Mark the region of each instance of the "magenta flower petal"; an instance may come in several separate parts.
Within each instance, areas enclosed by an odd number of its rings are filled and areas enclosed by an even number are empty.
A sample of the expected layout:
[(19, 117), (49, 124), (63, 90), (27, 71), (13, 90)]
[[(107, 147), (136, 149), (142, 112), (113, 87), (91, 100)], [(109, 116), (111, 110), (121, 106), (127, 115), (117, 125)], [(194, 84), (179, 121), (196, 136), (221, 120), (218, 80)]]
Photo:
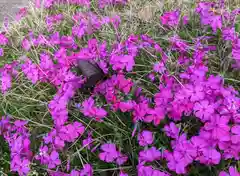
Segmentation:
[(150, 145), (152, 144), (154, 139), (153, 140), (153, 136), (152, 132), (145, 130), (143, 131), (140, 133), (139, 133), (138, 137), (138, 141), (140, 146), (145, 146)]

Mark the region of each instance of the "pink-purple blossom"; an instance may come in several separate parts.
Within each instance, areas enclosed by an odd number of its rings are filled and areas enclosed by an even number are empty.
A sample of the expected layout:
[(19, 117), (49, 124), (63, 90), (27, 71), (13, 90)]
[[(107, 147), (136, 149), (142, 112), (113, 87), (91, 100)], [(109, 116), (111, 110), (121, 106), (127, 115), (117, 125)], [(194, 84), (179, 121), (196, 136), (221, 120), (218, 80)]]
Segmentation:
[(138, 141), (140, 146), (145, 146), (150, 145), (152, 144), (154, 139), (153, 136), (152, 132), (145, 130), (142, 131), (142, 132), (138, 134)]
[(0, 33), (0, 45), (7, 45), (8, 43), (8, 39), (5, 35)]
[(176, 11), (165, 12), (160, 18), (162, 24), (168, 26), (173, 27), (178, 25), (179, 24), (180, 12), (179, 10), (174, 10)]
[(162, 155), (160, 151), (155, 148), (157, 147), (151, 147), (151, 148), (144, 150), (140, 151), (139, 154), (139, 160), (140, 164), (142, 162), (150, 162), (161, 159)]
[(239, 176), (240, 174), (237, 169), (236, 167), (230, 166), (229, 169), (229, 173), (225, 172), (226, 171), (221, 171), (219, 174), (219, 176)]
[(85, 116), (89, 117), (94, 118), (98, 121), (102, 121), (103, 118), (106, 117), (107, 113), (103, 108), (99, 108), (95, 106), (95, 103), (93, 98), (91, 97), (87, 100), (86, 100), (82, 103), (82, 107), (83, 107), (81, 111), (82, 111)]
[(4, 56), (4, 52), (3, 48), (0, 48), (0, 57)]
[(110, 64), (112, 65), (113, 69), (113, 70), (120, 71), (126, 69), (127, 72), (132, 71), (133, 67), (135, 64), (134, 57), (130, 55), (119, 55), (121, 56), (116, 55), (112, 55), (110, 59)]
[(120, 165), (121, 165), (126, 162), (128, 158), (120, 152), (117, 149), (115, 144), (110, 143), (106, 143), (106, 144), (101, 145), (101, 149), (102, 151), (99, 155), (99, 159), (108, 163), (115, 162)]
[(164, 127), (164, 131), (166, 134), (168, 136), (174, 139), (177, 139), (179, 135), (180, 131), (180, 130), (176, 125), (176, 124), (172, 122), (168, 125), (165, 125)]
[(201, 101), (196, 103), (194, 107), (195, 115), (203, 121), (203, 122), (208, 121), (213, 114), (214, 112), (214, 106), (207, 100), (203, 100)]

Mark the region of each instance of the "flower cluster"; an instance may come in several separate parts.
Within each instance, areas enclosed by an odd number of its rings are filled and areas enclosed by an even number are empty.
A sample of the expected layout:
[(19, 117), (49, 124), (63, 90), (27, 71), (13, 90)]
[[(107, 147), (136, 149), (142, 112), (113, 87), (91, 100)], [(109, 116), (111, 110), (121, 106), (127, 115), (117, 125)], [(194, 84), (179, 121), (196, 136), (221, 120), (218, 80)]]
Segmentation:
[[(164, 13), (160, 18), (161, 23), (165, 26), (170, 27), (176, 27), (180, 24), (181, 20), (180, 22), (181, 19), (180, 16), (181, 18), (181, 14), (180, 10), (177, 9), (177, 10), (172, 11)], [(183, 16), (182, 19), (182, 24), (184, 25), (188, 24), (189, 20), (189, 17), (187, 16)]]
[(17, 172), (21, 176), (25, 176), (30, 170), (30, 166), (32, 155), (32, 153), (30, 149), (30, 138), (29, 140), (30, 134), (26, 127), (27, 122), (23, 121), (17, 120), (13, 123), (10, 122), (11, 119), (8, 117), (2, 117), (0, 121), (0, 135), (3, 135), (4, 138), (8, 143), (10, 149), (11, 155), (11, 171)]
[(237, 170), (236, 167), (230, 166), (229, 169), (229, 175), (228, 173), (224, 171), (220, 172), (219, 176), (239, 176), (240, 174)]
[(138, 175), (141, 176), (139, 175), (144, 176), (170, 176), (170, 174), (163, 172), (162, 172), (158, 170), (153, 169), (151, 166), (138, 165)]
[(12, 86), (12, 78), (16, 76), (17, 74), (17, 68), (18, 62), (13, 62), (10, 64), (5, 64), (3, 68), (0, 69), (0, 77), (1, 83), (0, 81), (1, 88), (0, 88), (2, 93), (5, 94)]
[(44, 138), (44, 145), (40, 147), (39, 152), (35, 157), (38, 161), (39, 160), (41, 164), (47, 165), (49, 169), (55, 168), (57, 165), (61, 164), (61, 160), (60, 160), (58, 151), (61, 151), (64, 147), (66, 142), (74, 142), (77, 138), (83, 134), (85, 130), (84, 126), (80, 123), (78, 122), (74, 122), (74, 123), (59, 127), (57, 127), (47, 134)]
[(110, 24), (117, 28), (119, 23), (119, 17), (117, 16), (107, 17), (109, 16), (103, 17), (99, 17), (95, 14), (91, 12), (86, 13), (80, 12), (76, 14), (72, 17), (72, 18), (75, 24), (72, 28), (72, 31), (73, 35), (80, 39), (85, 35), (87, 34), (91, 34), (96, 31), (100, 29), (103, 25)]
[(152, 144), (154, 139), (153, 140), (153, 135), (151, 131), (143, 130), (145, 131), (141, 131), (143, 132), (139, 133), (138, 137), (139, 144), (140, 146), (144, 146), (151, 145)]
[(83, 112), (84, 116), (88, 117), (95, 118), (96, 121), (102, 121), (103, 118), (106, 117), (107, 113), (103, 108), (99, 108), (94, 105), (94, 100), (91, 96), (90, 98), (86, 100), (82, 103), (82, 107), (83, 107), (81, 111)]
[[(0, 33), (0, 45), (2, 45), (3, 46), (8, 44), (8, 39), (5, 35)], [(0, 57), (3, 56), (4, 56), (4, 52), (3, 48), (0, 47)]]
[(16, 15), (16, 20), (19, 21), (28, 14), (28, 11), (26, 7), (23, 7), (22, 9), (21, 7)]
[(161, 16), (160, 19), (162, 24), (165, 25), (172, 27), (177, 26), (179, 23), (180, 16), (180, 12), (179, 10), (175, 10), (175, 11), (163, 13), (165, 14)]
[(99, 159), (108, 163), (114, 162), (118, 164), (119, 165), (120, 165), (124, 164), (127, 160), (128, 159), (127, 156), (123, 155), (122, 153), (118, 151), (115, 144), (110, 143), (106, 143), (106, 144), (101, 145), (101, 149), (102, 151), (99, 155)]
[(0, 45), (7, 45), (8, 43), (8, 39), (4, 34), (0, 34)]
[(49, 172), (50, 176), (61, 176), (59, 175), (64, 176), (93, 176), (93, 170), (91, 165), (90, 164), (86, 164), (84, 165), (82, 170), (72, 170), (70, 174), (66, 174), (62, 172)]
[(232, 45), (232, 56), (236, 61), (236, 67), (239, 67), (240, 63), (240, 57), (239, 50), (240, 44), (238, 35), (236, 31), (235, 30), (235, 25), (236, 19), (238, 14), (240, 14), (240, 10), (238, 9), (234, 10), (230, 12), (225, 9), (224, 3), (204, 2), (200, 2), (197, 7), (196, 11), (200, 16), (201, 24), (204, 25), (210, 25), (213, 31), (216, 32), (217, 30), (218, 29), (222, 31), (222, 36), (223, 40), (230, 41), (231, 41)]
[(46, 18), (46, 22), (48, 31), (51, 31), (53, 29), (53, 25), (56, 24), (60, 23), (63, 19), (63, 15), (61, 14), (56, 14), (58, 15), (47, 16)]

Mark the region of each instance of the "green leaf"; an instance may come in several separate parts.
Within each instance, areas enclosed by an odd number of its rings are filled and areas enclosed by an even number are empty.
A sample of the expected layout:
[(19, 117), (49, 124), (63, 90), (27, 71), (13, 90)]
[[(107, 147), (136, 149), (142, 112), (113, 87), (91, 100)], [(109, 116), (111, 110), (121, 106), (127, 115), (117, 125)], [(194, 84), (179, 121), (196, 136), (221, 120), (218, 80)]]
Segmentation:
[(235, 31), (238, 33), (240, 33), (240, 22), (239, 22), (235, 24)]

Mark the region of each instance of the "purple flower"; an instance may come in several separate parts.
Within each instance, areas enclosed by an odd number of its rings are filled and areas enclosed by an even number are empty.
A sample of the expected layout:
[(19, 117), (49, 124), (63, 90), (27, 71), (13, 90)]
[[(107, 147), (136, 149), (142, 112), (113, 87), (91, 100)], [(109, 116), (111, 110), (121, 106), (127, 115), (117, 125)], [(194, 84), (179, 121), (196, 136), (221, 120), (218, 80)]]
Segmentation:
[(120, 102), (119, 105), (119, 109), (123, 112), (128, 112), (134, 109), (132, 108), (135, 106), (136, 102), (131, 100), (129, 100), (125, 102)]
[(217, 29), (221, 29), (222, 27), (222, 17), (216, 13), (215, 13), (217, 9), (214, 8), (214, 3), (210, 2), (200, 2), (197, 7), (196, 10), (197, 13), (199, 13), (202, 25), (209, 25), (211, 26), (213, 31), (216, 32)]
[(100, 160), (105, 161), (105, 162), (110, 163), (116, 161), (117, 164), (121, 165), (125, 162), (127, 161), (127, 157), (124, 155), (122, 155), (118, 150), (117, 152), (116, 146), (115, 144), (109, 143), (110, 144), (105, 144), (101, 145), (101, 150), (104, 151), (100, 153), (99, 156)]
[[(105, 19), (101, 19), (95, 14), (91, 12), (85, 13), (80, 13), (82, 12), (78, 13), (73, 16), (73, 21), (74, 19), (75, 24), (72, 28), (72, 32), (75, 37), (76, 35), (79, 39), (81, 38), (85, 35), (87, 34), (91, 34), (96, 31), (100, 29), (103, 24), (110, 23), (110, 20), (106, 21)], [(108, 19), (110, 18), (108, 17), (107, 17)]]
[(0, 45), (7, 45), (8, 43), (8, 39), (4, 34), (0, 34)]
[(232, 134), (233, 134), (231, 138), (232, 142), (235, 144), (239, 143), (240, 141), (240, 125), (234, 125), (231, 129)]
[(3, 94), (7, 92), (6, 91), (10, 89), (12, 86), (12, 77), (7, 71), (3, 71), (1, 74), (0, 81), (1, 79), (1, 90)]
[(154, 103), (155, 101), (156, 106), (164, 106), (171, 102), (173, 97), (173, 94), (171, 89), (167, 88), (163, 88), (159, 89), (161, 90), (160, 92), (155, 94), (154, 99)]
[(114, 15), (114, 16), (110, 18), (110, 21), (115, 29), (116, 30), (117, 30), (121, 22), (121, 20), (120, 16), (116, 15)]
[(164, 127), (164, 131), (168, 137), (170, 137), (174, 139), (177, 139), (179, 135), (180, 131), (180, 130), (176, 125), (176, 124), (172, 122), (168, 125), (165, 125)]
[(233, 42), (232, 52), (232, 56), (236, 61), (240, 61), (240, 39), (237, 39), (236, 42)]
[(189, 84), (191, 85), (186, 85), (186, 94), (191, 98), (189, 99), (193, 102), (199, 101), (204, 99), (205, 95), (204, 91), (204, 87), (201, 85), (195, 85)]
[(57, 136), (55, 136), (54, 140), (53, 138), (53, 143), (55, 148), (60, 150), (61, 148), (62, 150), (65, 145), (65, 143), (64, 139), (61, 138)]
[(143, 163), (141, 163), (137, 166), (138, 174), (140, 176), (170, 176), (170, 175), (164, 172), (162, 172), (158, 170), (153, 169), (151, 166), (144, 166)]
[(80, 171), (80, 175), (78, 176), (93, 176), (93, 170), (91, 165), (90, 164), (86, 164), (82, 167), (84, 168)]
[(52, 169), (61, 164), (61, 160), (59, 158), (59, 153), (56, 151), (52, 151), (49, 157), (49, 161), (48, 166), (49, 169)]
[(41, 164), (45, 164), (46, 165), (49, 161), (48, 147), (46, 146), (41, 146), (39, 149), (39, 154), (35, 156), (36, 159), (40, 161)]
[(106, 117), (107, 113), (103, 108), (97, 108), (94, 104), (94, 100), (91, 96), (89, 99), (85, 100), (82, 104), (83, 109), (81, 111), (85, 116), (89, 117), (94, 118), (98, 121), (102, 121), (103, 118)]
[(239, 160), (240, 156), (239, 158), (240, 147), (239, 144), (235, 144), (231, 142), (227, 141), (229, 142), (222, 142), (218, 144), (220, 150), (224, 151), (223, 155), (222, 155), (224, 159), (230, 159), (234, 158), (235, 160)]
[(157, 147), (151, 147), (150, 149), (144, 150), (139, 152), (139, 160), (140, 164), (142, 162), (151, 162), (157, 160), (159, 160), (161, 157), (162, 156), (160, 151), (155, 148)]
[(173, 153), (171, 153), (167, 151), (165, 151), (164, 154), (164, 156), (168, 162), (167, 165), (170, 170), (174, 171), (178, 174), (185, 174), (186, 172), (186, 167), (189, 163), (185, 161), (183, 153), (182, 153), (178, 151), (173, 151)]
[[(50, 176), (69, 176), (69, 174), (66, 174), (62, 172), (58, 171), (50, 171), (52, 170), (48, 171), (48, 174), (50, 174)], [(73, 176), (80, 176), (78, 175), (70, 175)]]
[(50, 102), (48, 106), (53, 119), (54, 119), (54, 122), (56, 126), (61, 126), (67, 121), (68, 117), (67, 106), (67, 101), (69, 101), (65, 98), (56, 94), (54, 98)]
[[(4, 17), (4, 19), (3, 19), (3, 26), (6, 29), (7, 32), (9, 28), (9, 18), (8, 17)], [(1, 34), (0, 34), (1, 35)], [(1, 37), (0, 37), (1, 38)], [(0, 40), (1, 40), (1, 39)]]
[(46, 74), (52, 70), (54, 69), (54, 64), (49, 55), (45, 53), (41, 53), (40, 56), (40, 65), (39, 65), (44, 72), (46, 72), (43, 74)]
[(128, 157), (127, 156), (120, 153), (121, 154), (117, 157), (119, 158), (116, 158), (116, 164), (121, 165), (123, 165), (128, 159)]
[(146, 113), (149, 115), (145, 115), (147, 116), (143, 119), (143, 121), (148, 123), (153, 122), (154, 125), (157, 126), (160, 124), (160, 123), (165, 117), (164, 109), (160, 107), (156, 107), (153, 109), (148, 109), (150, 110)]
[(208, 100), (203, 100), (201, 101), (196, 103), (194, 107), (195, 115), (199, 118), (204, 122), (209, 120), (211, 116), (214, 112), (214, 106), (211, 104), (210, 104)]
[[(81, 173), (77, 170), (73, 169), (70, 174), (69, 176), (79, 176), (80, 174)], [(56, 176), (57, 176), (57, 175), (56, 174)]]
[(226, 171), (221, 171), (219, 175), (220, 176), (240, 176), (240, 174), (237, 169), (236, 167), (230, 166), (229, 169), (229, 173), (225, 172)]
[(17, 155), (13, 157), (11, 164), (11, 170), (14, 171), (18, 172), (20, 176), (21, 175), (27, 175), (30, 171), (30, 161), (26, 159), (22, 159)]
[(106, 75), (108, 72), (108, 68), (107, 63), (101, 60), (102, 61), (98, 62), (98, 65), (102, 70)]
[(159, 63), (155, 63), (153, 69), (156, 73), (158, 73), (163, 74), (166, 70), (165, 66), (163, 62), (157, 62)]
[(148, 73), (148, 77), (153, 83), (155, 79), (155, 77), (154, 73), (150, 73), (149, 75)]
[(120, 71), (126, 69), (126, 71), (130, 72), (131, 70), (132, 72), (133, 67), (135, 64), (134, 57), (130, 55), (122, 55), (120, 56), (116, 55), (112, 55), (110, 59), (110, 63), (113, 67), (113, 70)]
[(211, 17), (211, 21), (210, 24), (214, 32), (216, 32), (217, 29), (221, 29), (222, 27), (222, 17), (218, 15), (213, 16)]
[(27, 15), (28, 12), (26, 7), (21, 8), (17, 13), (16, 16), (16, 20), (19, 21), (20, 20)]
[(119, 152), (117, 151), (116, 146), (115, 144), (103, 144), (101, 147), (101, 149), (103, 152), (99, 154), (100, 161), (101, 160), (107, 162), (112, 162), (119, 156)]
[(169, 39), (172, 45), (172, 49), (175, 50), (177, 50), (184, 53), (185, 52), (187, 51), (189, 47), (187, 43), (181, 39), (178, 35), (175, 35)]
[(202, 154), (198, 159), (199, 159), (200, 163), (211, 165), (212, 164), (219, 164), (219, 163), (221, 159), (221, 155), (216, 149), (212, 148), (205, 148), (201, 150)]
[(49, 8), (54, 4), (54, 0), (47, 0), (45, 1), (44, 2), (44, 6), (45, 8)]
[(138, 134), (138, 141), (140, 146), (144, 146), (151, 145), (153, 142), (153, 136), (152, 132), (145, 130), (142, 131), (142, 132)]
[(71, 36), (61, 36), (60, 42), (60, 46), (67, 48), (71, 48), (75, 46), (75, 42), (73, 37)]
[(189, 16), (185, 15), (184, 17), (183, 15), (183, 25), (185, 25), (189, 23)]
[(120, 176), (128, 176), (128, 174), (121, 171), (119, 175)]
[(90, 150), (91, 146), (92, 146), (93, 140), (91, 133), (89, 135), (88, 133), (88, 137), (82, 141), (82, 145), (88, 149)]
[(29, 50), (31, 47), (31, 45), (28, 39), (26, 38), (24, 38), (22, 42), (22, 47), (25, 51), (29, 51)]
[(211, 132), (212, 137), (214, 140), (225, 141), (230, 141), (230, 135), (229, 130), (230, 132), (230, 127), (228, 126), (229, 118), (227, 117), (222, 116), (222, 117), (218, 115), (214, 115), (210, 118), (210, 122), (205, 123), (204, 128), (207, 131)]
[(59, 45), (60, 43), (60, 36), (59, 32), (56, 32), (50, 35), (50, 37), (49, 42), (54, 45)]
[(184, 161), (185, 165), (187, 165), (193, 162), (194, 159), (196, 159), (197, 153), (197, 151), (195, 147), (191, 142), (187, 140), (186, 134), (182, 134), (182, 135), (177, 138), (177, 139), (172, 141), (171, 143), (172, 147), (174, 150), (175, 151), (180, 153), (176, 153), (180, 155), (181, 155), (182, 159), (181, 159), (183, 163)]
[(41, 6), (41, 0), (35, 0), (35, 6), (36, 8), (40, 8)]
[(143, 102), (139, 103), (134, 106), (133, 114), (134, 118), (134, 121), (140, 121), (138, 120), (142, 121), (144, 120), (146, 115), (147, 115), (147, 113), (149, 110), (148, 104), (146, 102)]
[(29, 59), (27, 59), (23, 65), (22, 64), (22, 68), (21, 66), (23, 72), (29, 80), (31, 80), (34, 85), (38, 80), (39, 78), (39, 71), (37, 67), (37, 65), (33, 64), (31, 60)]
[(59, 137), (63, 140), (67, 142), (74, 142), (78, 137), (84, 133), (85, 129), (83, 125), (79, 122), (74, 122), (73, 124), (69, 124), (65, 126), (62, 126), (58, 133), (59, 133)]
[(179, 22), (180, 15), (180, 11), (178, 10), (174, 10), (176, 11), (166, 12), (160, 17), (160, 19), (163, 25), (169, 26), (171, 27), (178, 26)]
[(128, 94), (130, 91), (133, 85), (133, 83), (131, 79), (130, 78), (126, 79), (125, 76), (126, 75), (120, 74), (119, 73), (114, 81), (116, 81), (116, 85), (120, 90), (126, 94)]
[(11, 160), (11, 164), (10, 166), (12, 171), (18, 172), (19, 175), (26, 175), (29, 173), (30, 169), (30, 160), (32, 156), (32, 153), (30, 149), (30, 142), (29, 137), (30, 135), (26, 127), (24, 125), (27, 123), (24, 121), (16, 121), (15, 125), (10, 123), (10, 118), (1, 117), (3, 118), (0, 121), (0, 134), (3, 135), (4, 139), (8, 142), (10, 151)]
[(224, 28), (222, 31), (222, 36), (224, 40), (234, 41), (237, 37), (236, 32), (235, 34), (235, 29), (233, 28)]
[(3, 48), (0, 48), (0, 57), (4, 56), (4, 52)]
[(56, 14), (58, 15), (47, 16), (46, 19), (46, 23), (48, 27), (48, 31), (51, 31), (53, 29), (53, 25), (58, 24), (63, 20), (63, 15), (61, 14)]

